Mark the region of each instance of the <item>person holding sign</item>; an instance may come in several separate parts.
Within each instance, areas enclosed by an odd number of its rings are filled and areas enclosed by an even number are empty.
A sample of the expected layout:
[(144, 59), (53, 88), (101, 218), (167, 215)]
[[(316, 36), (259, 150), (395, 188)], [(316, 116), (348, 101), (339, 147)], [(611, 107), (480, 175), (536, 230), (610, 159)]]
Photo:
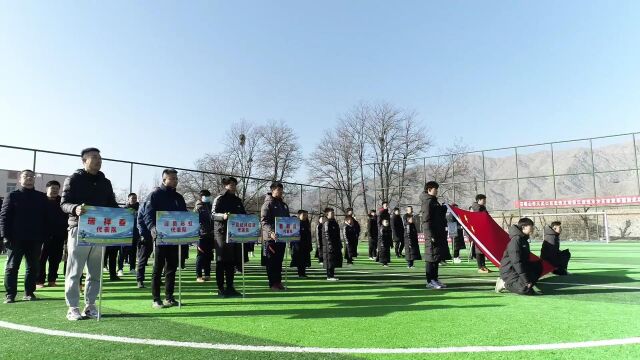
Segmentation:
[(300, 222), (300, 240), (297, 242), (291, 242), (291, 260), (290, 267), (297, 267), (298, 278), (306, 278), (306, 268), (311, 266), (312, 237), (311, 232), (311, 225), (308, 216), (308, 212), (304, 210), (298, 210), (298, 218)]
[(261, 208), (261, 215), (262, 235), (264, 243), (263, 249), (266, 265), (269, 286), (272, 291), (281, 291), (285, 289), (282, 283), (282, 265), (285, 253), (286, 243), (282, 242), (276, 242), (277, 238), (275, 226), (275, 217), (290, 217), (288, 205), (283, 200), (283, 192), (284, 194), (283, 184), (279, 182), (273, 182), (270, 187), (271, 192), (266, 195), (264, 202)]
[(23, 170), (20, 174), (20, 188), (11, 192), (4, 201), (0, 213), (0, 231), (4, 244), (8, 250), (4, 281), (6, 293), (5, 304), (14, 303), (17, 292), (18, 273), (23, 257), (26, 261), (26, 268), (24, 284), (25, 290), (23, 300), (28, 301), (35, 300), (36, 281), (39, 274), (39, 260), (42, 246), (49, 233), (49, 222), (47, 210), (47, 198), (45, 194), (34, 189), (35, 173), (30, 170)]
[[(111, 183), (100, 170), (102, 163), (100, 152), (97, 148), (88, 148), (81, 151), (83, 169), (78, 170), (65, 180), (61, 199), (61, 208), (68, 215), (69, 234), (67, 244), (68, 257), (65, 278), (65, 298), (68, 306), (67, 319), (71, 321), (80, 320), (84, 317), (91, 318), (98, 318), (98, 312), (95, 303), (100, 290), (100, 279), (102, 275), (102, 250), (100, 246), (78, 246), (78, 225), (79, 217), (85, 213), (87, 205), (106, 207), (118, 207)], [(79, 303), (81, 279), (85, 265), (87, 270), (86, 286), (84, 290), (85, 298), (85, 308), (81, 315), (79, 308)]]
[(342, 253), (342, 246), (340, 226), (336, 220), (334, 210), (331, 208), (326, 208), (325, 211), (326, 220), (323, 227), (323, 255), (324, 259), (323, 266), (326, 269), (328, 281), (335, 281), (339, 280), (335, 276), (335, 268), (341, 268), (343, 260)]
[[(233, 297), (242, 295), (234, 289), (234, 281), (235, 267), (236, 263), (244, 260), (240, 244), (227, 242), (227, 226), (229, 214), (246, 214), (243, 202), (236, 194), (237, 180), (233, 177), (226, 177), (221, 180), (225, 190), (214, 199), (212, 217), (214, 221), (214, 245), (216, 253), (216, 281), (218, 289), (218, 296), (223, 297)], [(226, 289), (224, 287), (226, 279)]]
[(213, 259), (213, 250), (214, 246), (213, 231), (213, 224), (211, 216), (212, 209), (211, 194), (208, 190), (204, 189), (199, 192), (200, 198), (196, 203), (195, 209), (194, 211), (198, 213), (200, 226), (199, 240), (197, 245), (196, 268), (196, 282), (202, 283), (210, 280), (211, 266)]
[[(158, 232), (156, 228), (156, 211), (187, 211), (186, 203), (182, 195), (177, 192), (178, 177), (176, 169), (165, 169), (162, 174), (162, 185), (150, 194), (144, 209), (143, 219), (146, 227), (149, 231), (154, 242), (154, 263), (152, 277), (152, 284), (153, 308), (159, 308), (177, 306), (180, 304), (174, 298), (175, 279), (177, 268), (179, 262), (178, 255), (178, 245), (169, 245), (159, 246), (158, 242)], [(160, 299), (160, 294), (161, 276), (164, 268), (165, 270), (165, 300), (163, 304)]]

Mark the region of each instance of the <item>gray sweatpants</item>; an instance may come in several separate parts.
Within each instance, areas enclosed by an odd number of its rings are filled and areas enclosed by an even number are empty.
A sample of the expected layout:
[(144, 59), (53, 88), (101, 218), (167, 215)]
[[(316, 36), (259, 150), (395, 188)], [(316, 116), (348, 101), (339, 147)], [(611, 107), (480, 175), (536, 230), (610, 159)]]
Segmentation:
[(85, 292), (85, 305), (94, 305), (99, 294), (100, 278), (102, 275), (102, 265), (103, 261), (102, 254), (102, 247), (96, 246), (77, 246), (77, 226), (69, 231), (67, 268), (65, 276), (65, 294), (66, 302), (69, 307), (79, 307), (80, 293), (80, 281), (86, 264), (87, 274)]

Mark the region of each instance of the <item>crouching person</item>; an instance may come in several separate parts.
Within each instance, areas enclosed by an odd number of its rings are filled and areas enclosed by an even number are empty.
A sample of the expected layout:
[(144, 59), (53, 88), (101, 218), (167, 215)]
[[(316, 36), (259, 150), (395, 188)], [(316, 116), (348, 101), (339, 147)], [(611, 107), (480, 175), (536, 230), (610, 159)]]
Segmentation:
[(562, 231), (561, 223), (556, 221), (557, 222), (552, 222), (550, 226), (545, 227), (544, 240), (541, 250), (541, 258), (550, 263), (557, 269), (552, 272), (557, 275), (569, 275), (567, 270), (569, 261), (571, 257), (571, 255), (568, 249), (560, 251), (560, 240), (559, 238)]
[(512, 225), (509, 230), (510, 241), (505, 251), (501, 262), (500, 273), (500, 277), (497, 281), (495, 291), (499, 293), (506, 289), (510, 292), (522, 295), (536, 295), (534, 288), (542, 273), (542, 265), (541, 261), (529, 261), (530, 253), (529, 238), (532, 234), (534, 230), (534, 222), (528, 218), (521, 218), (517, 225)]

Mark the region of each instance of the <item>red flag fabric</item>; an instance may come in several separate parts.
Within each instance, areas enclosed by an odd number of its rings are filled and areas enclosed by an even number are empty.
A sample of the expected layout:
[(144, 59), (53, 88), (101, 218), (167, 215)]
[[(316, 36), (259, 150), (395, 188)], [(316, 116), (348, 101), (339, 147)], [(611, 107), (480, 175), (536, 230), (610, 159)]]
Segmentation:
[[(510, 239), (508, 233), (503, 230), (487, 212), (471, 212), (447, 205), (448, 209), (456, 218), (461, 225), (475, 242), (478, 250), (482, 252), (496, 267), (500, 267), (500, 263)], [(542, 275), (552, 272), (555, 268), (548, 261), (542, 261), (543, 267)], [(530, 258), (531, 261), (540, 261), (539, 257), (531, 253)]]

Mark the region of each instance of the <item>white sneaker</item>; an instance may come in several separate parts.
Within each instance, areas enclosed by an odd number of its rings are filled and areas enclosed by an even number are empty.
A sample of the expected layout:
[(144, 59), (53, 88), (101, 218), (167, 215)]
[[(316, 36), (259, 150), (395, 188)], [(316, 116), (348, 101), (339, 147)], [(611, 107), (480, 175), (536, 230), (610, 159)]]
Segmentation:
[(118, 276), (120, 277), (124, 276), (124, 274), (123, 270), (119, 270), (117, 273)]
[(438, 280), (436, 280), (436, 281), (441, 288), (445, 288), (448, 286), (442, 283)]
[(97, 318), (99, 314), (97, 309), (96, 309), (95, 305), (86, 305), (82, 314), (84, 317), (88, 318), (93, 319)]
[(340, 279), (333, 277), (331, 278), (327, 278), (327, 281), (337, 281)]
[(459, 257), (455, 257), (457, 258), (454, 258), (453, 262), (455, 263), (453, 264), (458, 264), (462, 263), (462, 261)]
[(68, 310), (67, 315), (68, 316), (66, 316), (69, 321), (76, 321), (84, 319), (79, 310), (79, 308), (75, 307), (70, 307)]
[(497, 293), (501, 293), (502, 291), (506, 289), (505, 284), (505, 282), (499, 277), (496, 282), (495, 288), (495, 292)]
[(442, 287), (436, 281), (432, 280), (431, 282), (427, 283), (426, 287), (428, 288), (435, 289), (441, 289)]

